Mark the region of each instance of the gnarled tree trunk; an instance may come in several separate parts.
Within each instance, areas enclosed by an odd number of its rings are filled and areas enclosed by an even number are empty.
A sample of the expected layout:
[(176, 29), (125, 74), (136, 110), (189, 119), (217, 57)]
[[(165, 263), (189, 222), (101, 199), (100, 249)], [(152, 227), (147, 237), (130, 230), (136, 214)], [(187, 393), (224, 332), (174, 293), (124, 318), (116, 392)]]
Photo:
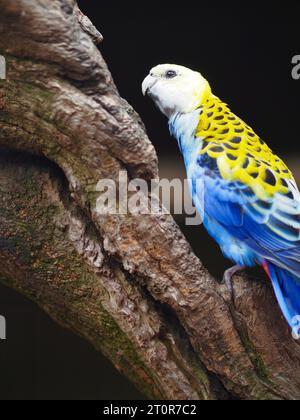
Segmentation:
[(170, 215), (103, 215), (96, 207), (98, 181), (105, 178), (117, 180), (120, 170), (127, 171), (129, 177), (140, 177), (149, 180), (158, 176), (156, 154), (139, 118), (129, 105), (119, 95), (104, 61), (95, 44), (103, 39), (91, 23), (79, 10), (74, 0), (0, 0), (0, 52), (7, 60), (7, 79), (0, 82), (0, 280), (33, 299), (58, 322), (84, 337), (102, 352), (150, 398), (175, 399), (300, 399), (300, 348), (283, 320), (270, 287), (265, 283), (242, 276), (234, 279), (234, 302), (229, 299), (225, 288), (210, 276), (194, 254)]

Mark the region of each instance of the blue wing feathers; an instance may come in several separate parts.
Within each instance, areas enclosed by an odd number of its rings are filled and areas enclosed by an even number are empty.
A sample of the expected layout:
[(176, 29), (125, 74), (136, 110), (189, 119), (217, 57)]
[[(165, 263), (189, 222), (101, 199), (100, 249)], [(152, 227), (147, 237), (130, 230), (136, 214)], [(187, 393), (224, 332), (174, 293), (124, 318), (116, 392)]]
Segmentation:
[(229, 182), (223, 179), (215, 172), (199, 167), (198, 172), (194, 174), (197, 179), (202, 178), (204, 183), (203, 205), (205, 218), (204, 222), (208, 230), (213, 231), (215, 239), (220, 243), (221, 247), (226, 248), (221, 242), (224, 238), (224, 234), (218, 234), (218, 230), (215, 225), (211, 229), (209, 224), (218, 224), (219, 231), (226, 229), (228, 233), (227, 241), (231, 241), (235, 238), (245, 243), (251, 250), (257, 254), (257, 263), (261, 263), (264, 259), (268, 259), (279, 266), (292, 271), (295, 276), (300, 276), (300, 201), (279, 194), (268, 201), (259, 200), (252, 190), (240, 182)]

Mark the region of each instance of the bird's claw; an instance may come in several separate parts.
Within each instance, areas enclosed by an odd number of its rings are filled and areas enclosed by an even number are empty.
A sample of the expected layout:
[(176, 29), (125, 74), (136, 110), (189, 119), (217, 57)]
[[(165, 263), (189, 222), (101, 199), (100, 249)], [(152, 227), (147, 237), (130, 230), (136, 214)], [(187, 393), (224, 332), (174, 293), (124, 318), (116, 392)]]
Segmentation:
[(233, 276), (239, 272), (244, 270), (247, 267), (245, 267), (237, 265), (225, 271), (223, 278), (222, 284), (226, 285), (226, 288), (228, 293), (230, 297), (229, 301), (233, 301), (234, 296), (234, 292), (232, 280)]

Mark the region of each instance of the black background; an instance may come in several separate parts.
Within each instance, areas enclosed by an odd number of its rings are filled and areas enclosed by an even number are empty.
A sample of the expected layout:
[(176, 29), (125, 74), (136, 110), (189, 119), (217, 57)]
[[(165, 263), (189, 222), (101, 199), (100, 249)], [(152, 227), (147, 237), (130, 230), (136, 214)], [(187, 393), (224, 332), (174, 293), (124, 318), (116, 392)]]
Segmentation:
[[(299, 27), (299, 8), (281, 2), (281, 6), (273, 3), (268, 8), (262, 1), (260, 6), (230, 5), (215, 6), (215, 2), (191, 1), (179, 2), (141, 2), (140, 6), (130, 3), (83, 0), (78, 3), (105, 37), (100, 49), (107, 62), (122, 96), (126, 98), (141, 115), (160, 158), (162, 173), (172, 173), (172, 167), (182, 166), (176, 142), (169, 137), (166, 121), (149, 100), (141, 95), (141, 83), (151, 67), (157, 64), (169, 62), (183, 65), (199, 70), (211, 83), (214, 93), (230, 104), (232, 110), (254, 127), (259, 135), (267, 141), (273, 149), (287, 159), (298, 177), (298, 157), (300, 153), (299, 119), (300, 81), (292, 80), (292, 56), (300, 54)], [(141, 397), (137, 390), (115, 371), (112, 366), (97, 353), (85, 342), (57, 326), (32, 303), (4, 287), (0, 287), (0, 313), (7, 318), (8, 340), (0, 342), (0, 399), (127, 399)], [(228, 264), (201, 228), (188, 229), (181, 226), (195, 250), (213, 274), (219, 276)]]
[(147, 127), (151, 139), (160, 153), (175, 153), (175, 145), (169, 139), (165, 118), (158, 113), (149, 100), (145, 101), (141, 94), (140, 85), (152, 66), (163, 63), (174, 63), (184, 65), (199, 71), (209, 80), (215, 93), (231, 106), (232, 110), (254, 127), (258, 133), (278, 151), (285, 154), (299, 151), (299, 142), (297, 138), (299, 118), (300, 83), (291, 78), (292, 57), (300, 53), (300, 7), (288, 6), (288, 2), (280, 2), (281, 6), (275, 2), (266, 7), (266, 2), (261, 2), (261, 7), (254, 2), (252, 7), (243, 4), (230, 6), (230, 2), (223, 2), (222, 6), (214, 6), (215, 1), (199, 1), (172, 2), (168, 1), (154, 2), (143, 2), (141, 6), (128, 6), (128, 2), (111, 2), (107, 5), (93, 0), (81, 0), (80, 5), (104, 36), (104, 41), (100, 48), (107, 62), (122, 96), (126, 98), (141, 115)]

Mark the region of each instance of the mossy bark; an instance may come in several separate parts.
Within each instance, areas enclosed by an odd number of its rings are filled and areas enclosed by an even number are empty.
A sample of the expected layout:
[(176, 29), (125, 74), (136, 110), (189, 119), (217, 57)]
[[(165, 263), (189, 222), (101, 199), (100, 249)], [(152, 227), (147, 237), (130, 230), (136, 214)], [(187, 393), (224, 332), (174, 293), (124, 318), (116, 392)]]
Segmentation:
[(87, 338), (150, 397), (178, 399), (218, 399), (234, 397), (244, 399), (296, 399), (300, 397), (300, 347), (293, 339), (277, 307), (272, 291), (265, 282), (257, 282), (245, 277), (237, 277), (234, 282), (234, 302), (230, 301), (226, 289), (208, 274), (169, 215), (109, 215), (101, 213), (96, 207), (96, 184), (103, 178), (118, 179), (120, 169), (127, 172), (129, 177), (137, 176), (147, 180), (158, 177), (157, 157), (138, 116), (119, 95), (104, 61), (94, 43), (101, 40), (101, 36), (88, 20), (81, 15), (74, 0), (0, 0), (0, 53), (6, 56), (8, 66), (7, 79), (0, 82), (0, 144), (2, 151), (0, 174), (0, 235), (1, 278), (7, 284), (28, 295), (63, 325)]
[[(162, 317), (155, 311), (153, 303), (147, 300), (138, 286), (128, 279), (121, 265), (109, 257), (103, 249), (101, 237), (88, 219), (70, 198), (63, 182), (63, 176), (57, 168), (43, 160), (3, 151), (0, 160), (0, 278), (2, 282), (20, 291), (33, 300), (60, 324), (83, 336), (105, 355), (149, 397), (164, 398), (208, 397), (213, 395), (203, 367), (195, 362), (193, 354), (183, 356), (175, 344), (176, 338), (168, 329)], [(190, 383), (190, 378), (197, 373), (199, 377), (198, 381)]]

